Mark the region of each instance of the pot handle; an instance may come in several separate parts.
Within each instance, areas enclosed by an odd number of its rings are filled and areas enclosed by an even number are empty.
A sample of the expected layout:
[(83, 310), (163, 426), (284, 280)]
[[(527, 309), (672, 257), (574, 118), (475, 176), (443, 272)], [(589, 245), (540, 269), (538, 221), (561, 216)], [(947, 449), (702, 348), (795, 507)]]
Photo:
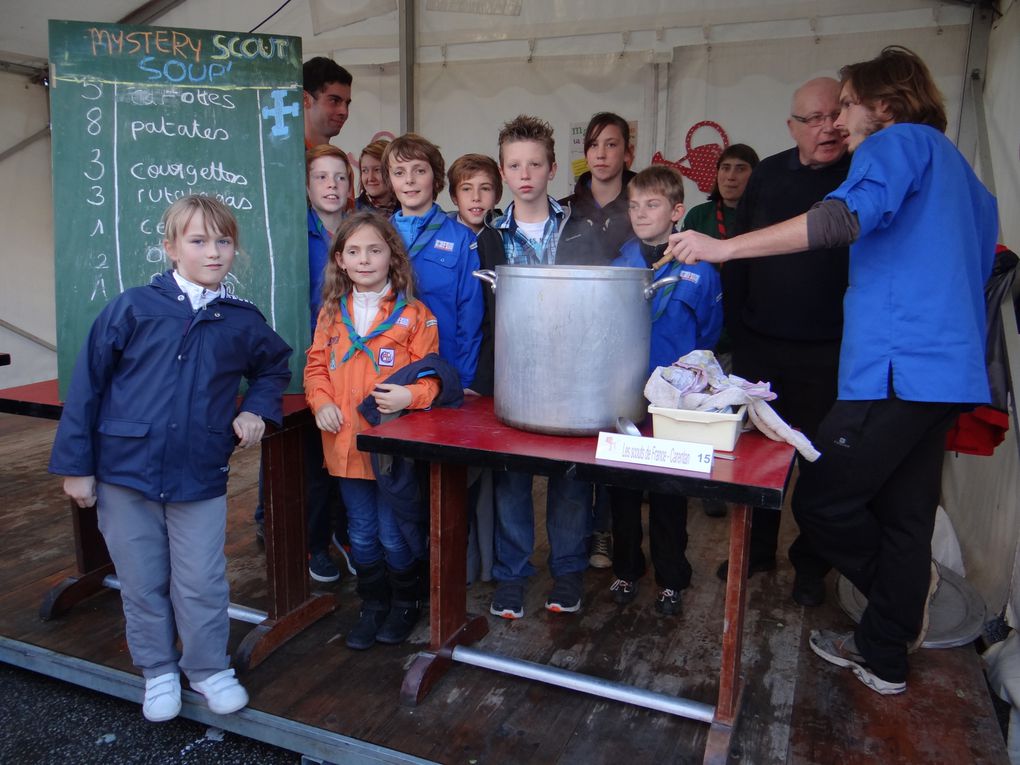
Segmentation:
[(472, 276), (490, 285), (492, 292), (496, 294), (497, 276), (495, 270), (481, 269), (472, 272)]
[[(644, 291), (644, 296), (646, 300), (651, 299), (655, 292), (661, 288), (670, 284), (673, 284), (679, 281), (681, 277), (677, 275), (671, 275), (655, 281), (648, 287)], [(479, 272), (475, 272), (476, 276)]]

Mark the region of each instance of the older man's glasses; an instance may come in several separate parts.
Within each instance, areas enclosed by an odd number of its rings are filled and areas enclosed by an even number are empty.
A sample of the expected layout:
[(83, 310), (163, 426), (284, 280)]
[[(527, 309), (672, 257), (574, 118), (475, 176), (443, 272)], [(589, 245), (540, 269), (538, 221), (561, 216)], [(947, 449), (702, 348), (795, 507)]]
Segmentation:
[(810, 127), (815, 128), (819, 127), (827, 121), (835, 122), (841, 112), (838, 110), (827, 114), (815, 113), (805, 116), (791, 114), (791, 117), (795, 120)]

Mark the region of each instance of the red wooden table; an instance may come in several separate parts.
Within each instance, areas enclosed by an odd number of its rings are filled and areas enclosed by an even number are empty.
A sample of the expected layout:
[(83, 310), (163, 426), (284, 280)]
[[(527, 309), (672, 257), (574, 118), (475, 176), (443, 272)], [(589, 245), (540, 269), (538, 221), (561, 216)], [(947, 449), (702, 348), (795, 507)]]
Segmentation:
[[(530, 433), (504, 425), (495, 419), (491, 398), (469, 397), (462, 408), (414, 412), (371, 429), (357, 436), (359, 449), (428, 461), (430, 465), (430, 651), (420, 653), (406, 674), (401, 692), (402, 702), (411, 705), (419, 703), (454, 661), (486, 667), (648, 707), (711, 723), (704, 762), (725, 763), (741, 697), (740, 665), (744, 620), (751, 506), (780, 510), (792, 470), (794, 451), (788, 444), (770, 441), (754, 431), (740, 436), (732, 460), (715, 459), (711, 475), (613, 462), (595, 459), (596, 437), (561, 437)], [(733, 505), (730, 514), (729, 569), (726, 590), (718, 700), (714, 707), (496, 655), (468, 648), (488, 632), (488, 618), (466, 614), (466, 478), (468, 466), (573, 477), (585, 481), (726, 501)]]
[[(265, 612), (231, 604), (231, 618), (240, 618), (256, 625), (244, 638), (234, 656), (234, 665), (243, 670), (258, 665), (282, 644), (323, 616), (336, 609), (336, 599), (329, 593), (310, 593), (307, 572), (306, 528), (303, 496), (303, 429), (315, 426), (301, 394), (284, 395), (284, 420), (281, 428), (269, 425), (261, 443), (265, 521), (266, 561), (269, 610)], [(109, 586), (115, 586), (115, 571), (98, 526), (95, 506), (83, 509), (70, 500), (78, 574), (66, 579), (47, 593), (40, 608), (40, 616), (44, 619), (57, 618), (83, 599)], [(62, 411), (56, 379), (0, 390), (0, 412), (58, 420)]]

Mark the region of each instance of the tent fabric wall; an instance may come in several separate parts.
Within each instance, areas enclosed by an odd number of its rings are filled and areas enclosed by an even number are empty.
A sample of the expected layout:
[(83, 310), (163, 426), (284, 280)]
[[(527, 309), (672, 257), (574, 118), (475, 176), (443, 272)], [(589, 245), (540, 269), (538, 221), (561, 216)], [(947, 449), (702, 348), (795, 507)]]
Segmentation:
[[(1000, 613), (1005, 605), (1010, 625), (1020, 625), (1020, 463), (1016, 431), (1012, 428), (991, 457), (946, 455), (943, 485), (943, 500), (961, 541), (969, 579), (983, 596), (991, 614)], [(1020, 69), (1020, 6), (1014, 1), (993, 27), (989, 44), (989, 58), (985, 94), (993, 168), (1004, 242), (1014, 250), (1020, 247), (1020, 218), (1015, 214), (1020, 207), (1020, 91)], [(1020, 347), (1016, 325), (1006, 321), (1006, 331), (1011, 333), (1010, 359), (1015, 387), (1020, 380)]]
[[(763, 157), (792, 146), (786, 126), (791, 94), (801, 82), (816, 76), (836, 76), (840, 65), (872, 56), (887, 44), (905, 44), (927, 59), (949, 106), (950, 138), (955, 137), (968, 39), (967, 26), (835, 36), (732, 43), (676, 48), (668, 65), (646, 54), (575, 56), (422, 64), (417, 69), (419, 132), (440, 146), (448, 164), (463, 153), (476, 152), (497, 156), (497, 133), (501, 124), (520, 113), (538, 115), (554, 126), (559, 170), (550, 192), (559, 198), (570, 192), (569, 148), (571, 126), (585, 123), (595, 111), (611, 110), (638, 124), (634, 170), (647, 166), (656, 150), (673, 162), (687, 155), (686, 138), (689, 128), (701, 120), (714, 120), (726, 130), (730, 143), (750, 143)], [(396, 133), (399, 125), (396, 68), (389, 64), (384, 67), (354, 66), (354, 102), (348, 124), (334, 142), (356, 157), (362, 147), (380, 130)], [(689, 179), (686, 184), (688, 207), (703, 201), (706, 197)], [(657, 97), (656, 74), (668, 71), (664, 103)], [(708, 128), (693, 135), (693, 143), (722, 140)], [(444, 195), (439, 202), (449, 207), (449, 198)], [(657, 132), (661, 117), (665, 134)]]
[[(0, 163), (0, 228), (5, 234), (0, 254), (4, 275), (0, 282), (0, 319), (55, 345), (56, 325), (54, 287), (53, 230), (50, 142), (47, 136), (11, 154)], [(24, 76), (0, 73), (0, 100), (5, 106), (0, 112), (0, 151), (11, 148), (46, 126), (49, 120), (46, 90), (39, 85), (29, 84)], [(56, 377), (56, 353), (4, 328), (0, 328), (0, 350), (11, 354), (12, 364), (0, 368), (0, 387), (8, 387)]]
[[(498, 157), (498, 131), (503, 123), (522, 113), (539, 116), (554, 127), (558, 172), (549, 190), (553, 196), (562, 197), (571, 192), (573, 185), (570, 164), (571, 126), (586, 124), (592, 114), (601, 111), (615, 111), (629, 120), (638, 121), (638, 157), (651, 157), (652, 148), (645, 139), (649, 114), (646, 108), (650, 67), (645, 58), (613, 55), (552, 60), (485, 62), (420, 66), (419, 71), (419, 96), (420, 132), (441, 146), (448, 164), (463, 153), (478, 152)], [(504, 191), (503, 206), (510, 202), (509, 191)], [(643, 167), (648, 161), (644, 159), (636, 164)]]
[(1020, 189), (1020, 79), (1017, 75), (1020, 71), (1020, 2), (1009, 0), (1002, 5), (1008, 5), (1003, 16), (993, 26), (989, 46), (989, 57), (984, 95), (984, 101), (988, 118), (989, 138), (1004, 241), (1013, 251), (1020, 251)]
[[(968, 579), (982, 597), (991, 615), (1002, 612), (1015, 588), (1015, 576), (1005, 576), (1004, 572), (1016, 571), (1017, 541), (1020, 531), (1020, 483), (1017, 467), (1017, 435), (1012, 429), (990, 458), (951, 453), (946, 454), (943, 477), (943, 504), (952, 522), (961, 546)], [(1019, 604), (1012, 604), (1013, 614), (1020, 615)]]
[[(927, 61), (947, 102), (950, 128), (949, 137), (954, 139), (963, 85), (969, 27), (959, 26), (934, 29), (887, 31), (816, 38), (798, 38), (676, 48), (670, 70), (668, 130), (663, 151), (667, 159), (678, 160), (687, 153), (685, 138), (690, 127), (701, 120), (714, 120), (725, 129), (731, 143), (748, 143), (764, 158), (794, 145), (786, 126), (793, 91), (806, 80), (820, 76), (837, 77), (841, 65), (870, 58), (887, 45), (898, 44), (911, 48)], [(688, 207), (701, 202), (708, 196), (698, 191), (692, 182), (686, 181)], [(705, 139), (712, 139), (712, 132), (705, 132)], [(695, 146), (701, 133), (694, 134)]]

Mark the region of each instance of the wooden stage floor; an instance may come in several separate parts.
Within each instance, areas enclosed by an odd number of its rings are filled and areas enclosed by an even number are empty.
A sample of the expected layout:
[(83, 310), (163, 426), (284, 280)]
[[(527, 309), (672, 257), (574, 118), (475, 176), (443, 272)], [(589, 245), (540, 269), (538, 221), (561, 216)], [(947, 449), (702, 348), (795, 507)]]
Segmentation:
[[(404, 669), (428, 640), (424, 621), (406, 645), (353, 653), (342, 642), (357, 614), (351, 576), (337, 585), (320, 587), (335, 592), (340, 608), (288, 643), (243, 678), (252, 698), (250, 710), (214, 724), (331, 762), (435, 761), (445, 763), (700, 763), (708, 725), (457, 664), (417, 709), (399, 706), (398, 693)], [(829, 603), (818, 609), (801, 609), (789, 599), (793, 571), (784, 560), (776, 572), (752, 577), (744, 651), (744, 706), (733, 740), (730, 763), (819, 765), (867, 763), (1007, 763), (1005, 748), (976, 653), (971, 647), (922, 651), (914, 656), (907, 693), (882, 698), (808, 650), (807, 636), (812, 628), (851, 625), (835, 603), (831, 579)], [(719, 663), (723, 588), (713, 573), (726, 548), (727, 521), (706, 517), (694, 500), (689, 517), (694, 584), (684, 595), (685, 614), (676, 620), (658, 617), (652, 609), (653, 583), (646, 575), (635, 603), (621, 609), (610, 600), (611, 572), (589, 570), (583, 611), (577, 616), (548, 615), (541, 606), (550, 583), (544, 569), (530, 585), (524, 619), (511, 623), (490, 616), (490, 633), (478, 647), (714, 704), (717, 688), (712, 677)], [(105, 692), (141, 698), (124, 641), (119, 598), (114, 591), (99, 593), (56, 621), (42, 622), (37, 611), (47, 590), (75, 571), (71, 518), (56, 478), (44, 472), (56, 423), (0, 413), (0, 640), (4, 647), (31, 646), (30, 668), (87, 685), (99, 669)], [(263, 610), (267, 608), (264, 558), (255, 541), (250, 517), (256, 501), (257, 452), (234, 455), (230, 487), (227, 547), (233, 603)], [(479, 582), (469, 588), (469, 611), (486, 614), (493, 585)], [(184, 715), (216, 721), (206, 710), (186, 703)], [(235, 648), (251, 625), (234, 622), (231, 648)], [(20, 664), (20, 650), (6, 651), (0, 659)], [(792, 532), (784, 520), (784, 549)], [(545, 541), (535, 561), (544, 562)]]

